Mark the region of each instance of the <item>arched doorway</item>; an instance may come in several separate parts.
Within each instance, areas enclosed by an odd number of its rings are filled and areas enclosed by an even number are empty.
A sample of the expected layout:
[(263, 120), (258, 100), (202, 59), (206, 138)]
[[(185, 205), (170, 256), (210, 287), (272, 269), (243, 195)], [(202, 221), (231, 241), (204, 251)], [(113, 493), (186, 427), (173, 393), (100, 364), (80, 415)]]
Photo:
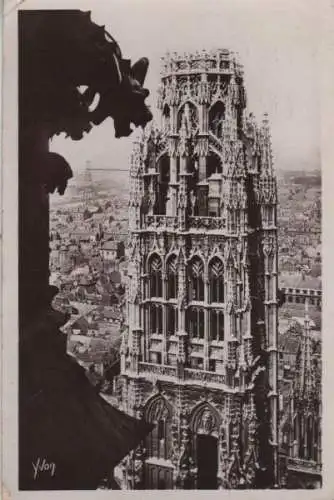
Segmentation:
[(196, 438), (197, 440), (197, 489), (217, 489), (218, 485), (217, 483), (218, 461), (218, 441), (217, 437), (209, 435), (198, 433)]
[(218, 448), (219, 426), (219, 416), (216, 410), (208, 404), (203, 404), (195, 410), (191, 422), (191, 426), (193, 437), (193, 457), (197, 466), (197, 489), (213, 490), (218, 488), (218, 483), (217, 479), (218, 473)]

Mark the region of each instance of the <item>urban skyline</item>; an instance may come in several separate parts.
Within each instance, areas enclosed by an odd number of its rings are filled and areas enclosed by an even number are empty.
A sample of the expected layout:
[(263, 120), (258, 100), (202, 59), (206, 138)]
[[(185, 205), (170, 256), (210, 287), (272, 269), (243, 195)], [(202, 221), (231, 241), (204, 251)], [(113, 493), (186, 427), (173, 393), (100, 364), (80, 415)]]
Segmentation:
[[(171, 178), (169, 195), (166, 191), (167, 180), (150, 188), (147, 182), (149, 178), (154, 184), (155, 169), (166, 168), (169, 160), (159, 162), (154, 151), (164, 151), (164, 134), (168, 132), (170, 125), (169, 113), (173, 115), (161, 101), (160, 108), (162, 115), (162, 129), (150, 133), (152, 126), (148, 126), (145, 134), (135, 134), (142, 137), (134, 146), (128, 186), (124, 186), (122, 190), (117, 191), (117, 181), (110, 179), (104, 185), (102, 180), (94, 182), (93, 176), (100, 171), (89, 170), (91, 162), (88, 162), (86, 171), (78, 177), (69, 190), (68, 196), (74, 196), (76, 206), (75, 210), (66, 209), (66, 202), (63, 210), (54, 208), (51, 213), (52, 217), (51, 267), (53, 281), (62, 291), (57, 300), (58, 307), (64, 310), (75, 310), (73, 323), (65, 327), (69, 341), (68, 346), (73, 355), (87, 368), (94, 383), (104, 384), (101, 390), (111, 403), (137, 417), (147, 416), (152, 421), (151, 401), (154, 409), (157, 403), (171, 419), (171, 410), (166, 410), (173, 407), (174, 403), (170, 406), (168, 400), (173, 401), (175, 391), (179, 383), (178, 369), (176, 365), (174, 351), (167, 350), (169, 334), (175, 343), (178, 336), (168, 332), (170, 328), (175, 328), (183, 313), (176, 300), (164, 302), (167, 296), (163, 291), (163, 298), (153, 299), (153, 305), (167, 308), (166, 316), (167, 326), (163, 326), (162, 317), (148, 320), (146, 305), (143, 305), (145, 323), (140, 325), (133, 319), (140, 316), (131, 309), (138, 307), (133, 303), (135, 294), (134, 288), (138, 287), (138, 271), (134, 270), (133, 262), (139, 262), (143, 281), (147, 275), (143, 270), (145, 265), (137, 244), (136, 249), (132, 246), (137, 237), (137, 229), (142, 235), (141, 245), (147, 249), (157, 240), (160, 244), (155, 248), (160, 248), (161, 242), (158, 236), (160, 231), (168, 233), (165, 252), (170, 242), (170, 233), (176, 231), (174, 238), (177, 243), (182, 234), (175, 226), (168, 226), (170, 220), (176, 217), (176, 203), (177, 195), (175, 191), (176, 187)], [(321, 357), (319, 346), (321, 336), (321, 322), (320, 317), (321, 301), (321, 244), (319, 182), (319, 172), (314, 172), (307, 176), (300, 175), (289, 172), (281, 172), (278, 185), (278, 199), (281, 203), (278, 210), (277, 219), (279, 235), (278, 244), (278, 278), (279, 286), (286, 298), (286, 302), (278, 311), (279, 321), (278, 332), (272, 331), (273, 341), (278, 347), (276, 372), (278, 373), (279, 395), (279, 404), (276, 410), (279, 415), (279, 427), (276, 431), (279, 442), (279, 483), (281, 487), (319, 487), (321, 480), (321, 447), (318, 436), (321, 431), (316, 411), (310, 410), (314, 418), (311, 429), (306, 435), (302, 423), (294, 424), (294, 413), (318, 404), (312, 400), (312, 392), (305, 401), (303, 385), (310, 375), (304, 373), (307, 365), (300, 362), (300, 356), (305, 356), (304, 348), (305, 338), (315, 352), (311, 357), (314, 367), (313, 374), (318, 374), (317, 362)], [(141, 447), (128, 457), (121, 467), (117, 468), (116, 475), (123, 488), (168, 488), (177, 486), (175, 478), (171, 476), (172, 467), (170, 462), (163, 464), (157, 462), (161, 445), (163, 458), (170, 458), (171, 443), (167, 444), (167, 436), (163, 437), (160, 444), (155, 445), (156, 435), (149, 438), (149, 457), (145, 465), (145, 452)], [(237, 189), (233, 184), (239, 185), (239, 180), (228, 177), (228, 173), (221, 174), (222, 165), (227, 165), (224, 159), (225, 136), (230, 134), (236, 141), (236, 124), (232, 118), (221, 120), (225, 113), (217, 104), (208, 114), (210, 118), (208, 132), (212, 147), (222, 148), (220, 161), (211, 152), (205, 160), (209, 172), (214, 174), (207, 179), (209, 189), (208, 206), (194, 205), (195, 188), (190, 194), (191, 203), (186, 211), (192, 213), (190, 225), (188, 231), (192, 231), (191, 224), (195, 224), (196, 214), (204, 215), (208, 209), (212, 216), (215, 212), (218, 221), (224, 221), (224, 216), (216, 202), (218, 184), (214, 186), (222, 174), (226, 186), (231, 184), (233, 193)], [(223, 343), (218, 340), (217, 344), (207, 350), (200, 352), (199, 345), (193, 346), (191, 339), (186, 349), (188, 353), (185, 369), (187, 383), (195, 384), (195, 399), (186, 407), (196, 411), (196, 399), (201, 398), (200, 391), (196, 394), (195, 380), (205, 379), (208, 385), (207, 389), (210, 393), (210, 381), (225, 380), (225, 362), (221, 363), (220, 358), (221, 353), (215, 352), (216, 358), (209, 357), (208, 352), (221, 349)], [(184, 104), (174, 118), (174, 127), (176, 127), (175, 117), (178, 116), (177, 122), (181, 129), (177, 131), (180, 137), (188, 130), (193, 130), (194, 135), (190, 135), (196, 143), (196, 137), (198, 124), (195, 109), (191, 104)], [(205, 484), (217, 485), (216, 479), (210, 472), (208, 481), (200, 475), (196, 480), (196, 469), (193, 464), (188, 471), (191, 477), (190, 485), (201, 488)], [(201, 247), (210, 236), (204, 233), (200, 237), (201, 230), (197, 227), (194, 234), (187, 241), (187, 245)], [(272, 233), (269, 239), (276, 237), (276, 206), (276, 200), (269, 215), (265, 212), (271, 223), (265, 223), (264, 227), (269, 227)], [(204, 345), (211, 340), (213, 320), (210, 315), (209, 326), (198, 332), (199, 339), (204, 334)], [(227, 477), (227, 471), (224, 467), (218, 471), (220, 483), (232, 488), (233, 479)], [(121, 358), (120, 377), (115, 374), (110, 379), (108, 363), (115, 363)], [(243, 476), (244, 472), (239, 471), (239, 479), (252, 488), (250, 478), (254, 472), (255, 465), (249, 465), (248, 476)], [(231, 339), (231, 321), (225, 313), (225, 340)], [(264, 190), (267, 182), (272, 192), (276, 194), (275, 179), (270, 173), (263, 185)], [(124, 353), (132, 349), (132, 342), (136, 343), (140, 358), (127, 357)], [(150, 213), (146, 216), (138, 212), (138, 196), (142, 196), (143, 207), (147, 206)], [(159, 331), (154, 332), (153, 353), (148, 346), (151, 342), (149, 336), (152, 331), (152, 320), (156, 328), (161, 328), (164, 334)], [(183, 82), (181, 77), (180, 85), (184, 92), (196, 92), (196, 85), (192, 87)], [(226, 228), (214, 237), (224, 246)], [(159, 385), (148, 388), (153, 372), (158, 377)], [(191, 156), (183, 166), (187, 165), (196, 177), (196, 171)], [(204, 308), (211, 315), (210, 302), (196, 303), (196, 305)], [(213, 383), (210, 406), (205, 407), (209, 416), (212, 409), (212, 403), (215, 399)], [(146, 147), (149, 152), (147, 160), (141, 159), (140, 151)], [(254, 124), (250, 115), (243, 126), (252, 128)], [(129, 292), (125, 295), (121, 292), (116, 277)], [(171, 319), (169, 315), (171, 306), (176, 307), (177, 315)], [(148, 283), (140, 292), (140, 296), (147, 298)], [(131, 471), (138, 462), (144, 463), (134, 475)], [(141, 184), (143, 178), (146, 178), (146, 195), (143, 195)], [(163, 215), (154, 215), (153, 206), (159, 207), (155, 210), (166, 212), (167, 216)], [(142, 176), (136, 172), (151, 165), (149, 170)], [(211, 84), (213, 92), (221, 92), (224, 87), (219, 90), (219, 85)], [(204, 175), (203, 158), (200, 157), (199, 171)], [(113, 327), (107, 321), (111, 313), (115, 318)], [(265, 134), (270, 134), (266, 119), (263, 125)], [(144, 382), (136, 382), (138, 368)], [(151, 478), (143, 480), (143, 466)], [(162, 341), (162, 351), (158, 345), (166, 334), (168, 329), (167, 341)], [(163, 398), (157, 399), (161, 392), (168, 395), (167, 400)], [(199, 225), (202, 218), (210, 224), (208, 217), (197, 217)], [(274, 264), (272, 278), (276, 280), (277, 272)], [(153, 476), (161, 473), (163, 477), (162, 482)], [(189, 387), (186, 399), (191, 401), (191, 391)], [(126, 212), (128, 202), (130, 206), (129, 221)], [(109, 172), (101, 171), (101, 177), (109, 176)], [(134, 340), (128, 341), (128, 337), (134, 331)], [(191, 463), (192, 455), (188, 449), (186, 453)], [(61, 234), (65, 245), (60, 242), (57, 234)], [(224, 195), (221, 194), (222, 206), (225, 206)], [(229, 101), (229, 94), (223, 98), (223, 93), (220, 98)], [(86, 302), (88, 308), (85, 313), (82, 308)], [(295, 405), (293, 412), (289, 412), (290, 405)], [(189, 441), (196, 443), (196, 434)], [(226, 419), (225, 409), (220, 415)], [(154, 229), (156, 225), (163, 224), (158, 230)], [(320, 384), (317, 379), (310, 384)], [(263, 153), (265, 159), (267, 154), (265, 147)], [(227, 290), (233, 284), (228, 281)], [(145, 352), (139, 346), (146, 345)], [(183, 419), (181, 425), (188, 427)], [(202, 360), (202, 365), (193, 362)], [(156, 270), (148, 274), (155, 276)], [(202, 194), (200, 203), (205, 202)], [(274, 293), (275, 285), (269, 293)], [(253, 415), (252, 425), (256, 425)], [(291, 431), (293, 425), (298, 430)], [(175, 260), (176, 271), (179, 266)], [(66, 220), (70, 225), (63, 225)], [(241, 89), (237, 95), (242, 96)], [(143, 226), (138, 222), (144, 220)], [(304, 473), (308, 466), (310, 471)], [(269, 162), (269, 173), (272, 167)], [(148, 406), (142, 405), (145, 400)], [(138, 338), (138, 330), (142, 331)], [(150, 399), (150, 391), (154, 398)], [(314, 447), (310, 444), (314, 439)], [(296, 384), (292, 383), (295, 376)], [(180, 98), (184, 100), (181, 91)], [(260, 210), (266, 210), (264, 205)], [(319, 395), (319, 385), (316, 390)], [(172, 175), (179, 175), (176, 171)], [(128, 331), (124, 326), (128, 324)], [(220, 461), (220, 468), (224, 463)], [(215, 223), (212, 217), (211, 224)], [(220, 305), (225, 310), (225, 305)], [(166, 389), (162, 388), (167, 383)], [(171, 385), (176, 387), (171, 390)], [(182, 277), (182, 271), (178, 279)], [(218, 465), (213, 464), (214, 469)], [(155, 262), (158, 270), (159, 265)], [(97, 281), (98, 286), (93, 284)], [(171, 170), (173, 164), (171, 159)], [(164, 175), (161, 170), (160, 175)], [(174, 251), (178, 248), (177, 244)]]
[[(317, 31), (320, 18), (298, 0), (286, 20), (285, 0), (270, 4), (222, 3), (185, 0), (176, 11), (149, 2), (142, 10), (133, 2), (127, 26), (118, 0), (109, 8), (70, 10), (21, 11), (19, 17), (19, 337), (19, 486), (20, 490), (159, 489), (314, 489), (322, 488), (322, 234), (321, 175), (317, 155), (319, 141), (317, 87)], [(106, 21), (123, 18), (123, 28), (115, 31)], [(51, 463), (36, 476), (35, 467), (48, 456)], [(145, 32), (141, 47), (134, 38)], [(250, 11), (261, 26), (250, 23)], [(153, 70), (147, 75), (148, 59)], [(208, 22), (211, 30), (200, 29)]]

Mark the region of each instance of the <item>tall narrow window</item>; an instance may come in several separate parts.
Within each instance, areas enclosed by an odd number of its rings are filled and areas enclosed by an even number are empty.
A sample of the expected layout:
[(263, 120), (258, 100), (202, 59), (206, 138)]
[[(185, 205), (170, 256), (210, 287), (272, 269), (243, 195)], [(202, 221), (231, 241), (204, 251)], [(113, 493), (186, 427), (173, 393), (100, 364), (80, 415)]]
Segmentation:
[(223, 265), (222, 261), (218, 258), (214, 258), (210, 263), (209, 270), (210, 294), (210, 302), (217, 303), (224, 303), (224, 272)]
[(162, 297), (162, 263), (160, 257), (155, 255), (150, 259), (149, 266), (149, 270), (148, 268), (149, 273), (150, 283), (150, 297)]
[(185, 120), (188, 130), (192, 130), (194, 133), (198, 129), (198, 125), (199, 121), (198, 116), (198, 110), (196, 106), (190, 102), (186, 102), (180, 109), (177, 116), (177, 130), (179, 131), (182, 125), (182, 122)]
[(305, 443), (305, 428), (304, 421), (305, 423), (304, 416), (304, 415), (299, 414), (299, 458), (305, 458), (304, 441)]
[(317, 454), (318, 456), (319, 439), (319, 435), (318, 422), (317, 418), (315, 418), (314, 423), (314, 442), (312, 459), (316, 462), (318, 458)]
[(306, 434), (307, 440), (307, 454), (306, 458), (309, 460), (312, 460), (314, 455), (313, 451), (314, 447), (314, 434), (313, 419), (310, 415), (307, 419), (307, 430)]
[(160, 215), (166, 214), (166, 207), (168, 195), (168, 190), (170, 179), (170, 161), (168, 156), (165, 154), (159, 158), (158, 162), (159, 178), (159, 182), (157, 202), (155, 209), (155, 213)]
[(240, 447), (243, 453), (242, 452), (242, 457), (248, 448), (249, 432), (249, 428), (248, 421), (246, 420), (241, 424), (240, 435)]
[(189, 297), (190, 301), (204, 301), (204, 279), (203, 281), (204, 268), (202, 260), (198, 257), (194, 257), (190, 262), (188, 266), (188, 271), (189, 293)]
[(162, 306), (154, 304), (152, 304), (150, 308), (150, 333), (155, 334), (162, 334), (163, 330), (163, 323)]
[(163, 128), (164, 132), (168, 132), (170, 127), (170, 110), (167, 104), (166, 103), (163, 109)]
[(187, 327), (189, 335), (193, 338), (197, 338), (201, 339), (204, 338), (204, 310), (194, 307), (193, 307), (188, 310), (187, 317)]
[(223, 339), (224, 341), (224, 314), (221, 310), (218, 314), (219, 314), (218, 335), (218, 340), (222, 341)]
[(215, 311), (211, 311), (210, 316), (210, 339), (212, 340), (216, 340), (217, 330), (217, 312)]
[(158, 438), (159, 440), (164, 439), (165, 435), (165, 424), (164, 420), (160, 419), (158, 422)]
[(168, 299), (170, 299), (177, 298), (178, 294), (178, 278), (177, 259), (175, 255), (168, 260), (167, 267), (167, 287), (168, 291), (167, 295)]
[(178, 328), (178, 315), (177, 317), (178, 312), (175, 306), (167, 306), (167, 334), (170, 335), (175, 335), (176, 332)]
[(298, 420), (296, 415), (293, 420), (293, 440), (296, 441), (298, 440)]
[(216, 360), (214, 359), (209, 359), (209, 371), (215, 372), (216, 370)]
[(210, 339), (219, 341), (224, 340), (224, 312), (222, 311), (218, 311), (214, 310), (210, 312)]
[(223, 126), (225, 115), (225, 108), (223, 103), (219, 101), (217, 101), (212, 107), (209, 112), (209, 126), (211, 131), (219, 138), (221, 138), (223, 134)]
[(161, 419), (158, 422), (158, 427), (157, 431), (158, 435), (158, 454), (159, 458), (165, 458), (166, 450), (165, 452), (166, 438), (165, 421)]
[(171, 454), (171, 420), (172, 416), (171, 409), (164, 399), (159, 397), (153, 401), (146, 411), (146, 417), (147, 421), (154, 424), (154, 428), (150, 434), (146, 437), (146, 444), (147, 452), (149, 457), (155, 457), (165, 459), (169, 459)]

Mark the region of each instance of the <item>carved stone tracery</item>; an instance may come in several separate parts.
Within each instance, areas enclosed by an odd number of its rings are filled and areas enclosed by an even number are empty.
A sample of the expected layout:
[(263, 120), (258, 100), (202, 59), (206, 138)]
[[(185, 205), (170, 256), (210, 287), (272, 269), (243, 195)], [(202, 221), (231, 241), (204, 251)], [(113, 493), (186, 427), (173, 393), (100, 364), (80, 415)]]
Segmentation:
[[(277, 333), (266, 312), (265, 298), (266, 286), (264, 275), (266, 261), (270, 286), (274, 289), (277, 245), (276, 229), (273, 223), (276, 207), (275, 180), (270, 153), (270, 138), (267, 125), (258, 128), (252, 117), (244, 118), (246, 99), (243, 82), (242, 69), (230, 51), (218, 51), (181, 56), (174, 55), (166, 59), (159, 94), (159, 108), (162, 114), (164, 140), (168, 146), (165, 167), (167, 173), (164, 178), (153, 149), (151, 164), (152, 176), (157, 179), (156, 194), (159, 198), (164, 191), (168, 201), (164, 207), (142, 217), (139, 231), (147, 252), (157, 252), (162, 260), (165, 293), (159, 299), (159, 307), (166, 309), (166, 324), (171, 307), (176, 313), (172, 331), (166, 326), (154, 346), (162, 354), (161, 358), (150, 352), (143, 354), (146, 359), (138, 365), (140, 374), (148, 380), (159, 379), (170, 388), (173, 404), (171, 432), (173, 476), (179, 488), (191, 479), (195, 486), (199, 474), (196, 461), (196, 436), (201, 434), (217, 438), (218, 467), (217, 476), (219, 487), (234, 488), (252, 487), (258, 480), (258, 463), (264, 470), (262, 484), (270, 485), (271, 462), (264, 467), (264, 456), (277, 453), (268, 442), (275, 426), (259, 428), (259, 413), (269, 414), (269, 393), (262, 374), (268, 370), (272, 388), (276, 386), (275, 373), (275, 356), (266, 351), (268, 338), (273, 352)], [(177, 275), (177, 289), (170, 293), (169, 281)], [(245, 398), (245, 390), (256, 396), (255, 400)], [(223, 326), (224, 331), (212, 327), (214, 321)], [(277, 312), (275, 303), (271, 308), (272, 319)], [(194, 410), (192, 401), (202, 401)], [(156, 362), (149, 362), (151, 353)], [(271, 357), (267, 365), (264, 356)], [(259, 440), (260, 430), (265, 437)], [(272, 415), (271, 425), (277, 416)]]

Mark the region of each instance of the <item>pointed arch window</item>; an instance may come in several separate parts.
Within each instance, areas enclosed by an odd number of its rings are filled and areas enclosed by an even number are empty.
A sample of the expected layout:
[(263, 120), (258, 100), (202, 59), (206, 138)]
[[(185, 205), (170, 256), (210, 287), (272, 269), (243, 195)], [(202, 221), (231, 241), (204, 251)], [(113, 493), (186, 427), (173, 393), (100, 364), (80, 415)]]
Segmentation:
[(217, 136), (215, 137), (221, 138), (223, 135), (223, 127), (225, 116), (225, 108), (224, 104), (220, 101), (217, 101), (211, 108), (209, 112), (209, 124), (210, 130)]
[(189, 301), (204, 301), (204, 268), (203, 263), (201, 259), (195, 256), (190, 262), (188, 266), (188, 272), (189, 294)]
[(167, 267), (167, 297), (168, 299), (177, 298), (178, 294), (178, 276), (177, 259), (175, 255), (168, 260)]
[(146, 441), (146, 447), (148, 456), (164, 459), (169, 459), (171, 454), (171, 424), (172, 414), (171, 409), (163, 397), (159, 397), (149, 405), (146, 411), (146, 420), (149, 422), (154, 424), (154, 428), (147, 438)]
[(218, 258), (215, 258), (210, 262), (209, 269), (210, 296), (210, 302), (217, 303), (224, 303), (224, 270), (222, 261)]
[(170, 127), (170, 109), (168, 105), (166, 104), (165, 103), (163, 110), (163, 128), (164, 132), (168, 132)]
[(204, 312), (201, 308), (192, 307), (187, 310), (187, 327), (188, 333), (191, 338), (195, 338), (202, 339), (204, 338)]
[(210, 340), (213, 340), (220, 341), (224, 340), (224, 313), (225, 312), (221, 311), (212, 310), (210, 313)]
[(149, 266), (149, 270), (148, 268), (150, 283), (150, 297), (162, 297), (162, 262), (160, 256), (155, 255), (150, 259)]
[(177, 119), (177, 130), (179, 131), (181, 127), (183, 119), (185, 119), (189, 132), (193, 131), (193, 132), (197, 130), (199, 122), (199, 118), (198, 111), (197, 107), (191, 102), (188, 101), (182, 105), (178, 112)]

